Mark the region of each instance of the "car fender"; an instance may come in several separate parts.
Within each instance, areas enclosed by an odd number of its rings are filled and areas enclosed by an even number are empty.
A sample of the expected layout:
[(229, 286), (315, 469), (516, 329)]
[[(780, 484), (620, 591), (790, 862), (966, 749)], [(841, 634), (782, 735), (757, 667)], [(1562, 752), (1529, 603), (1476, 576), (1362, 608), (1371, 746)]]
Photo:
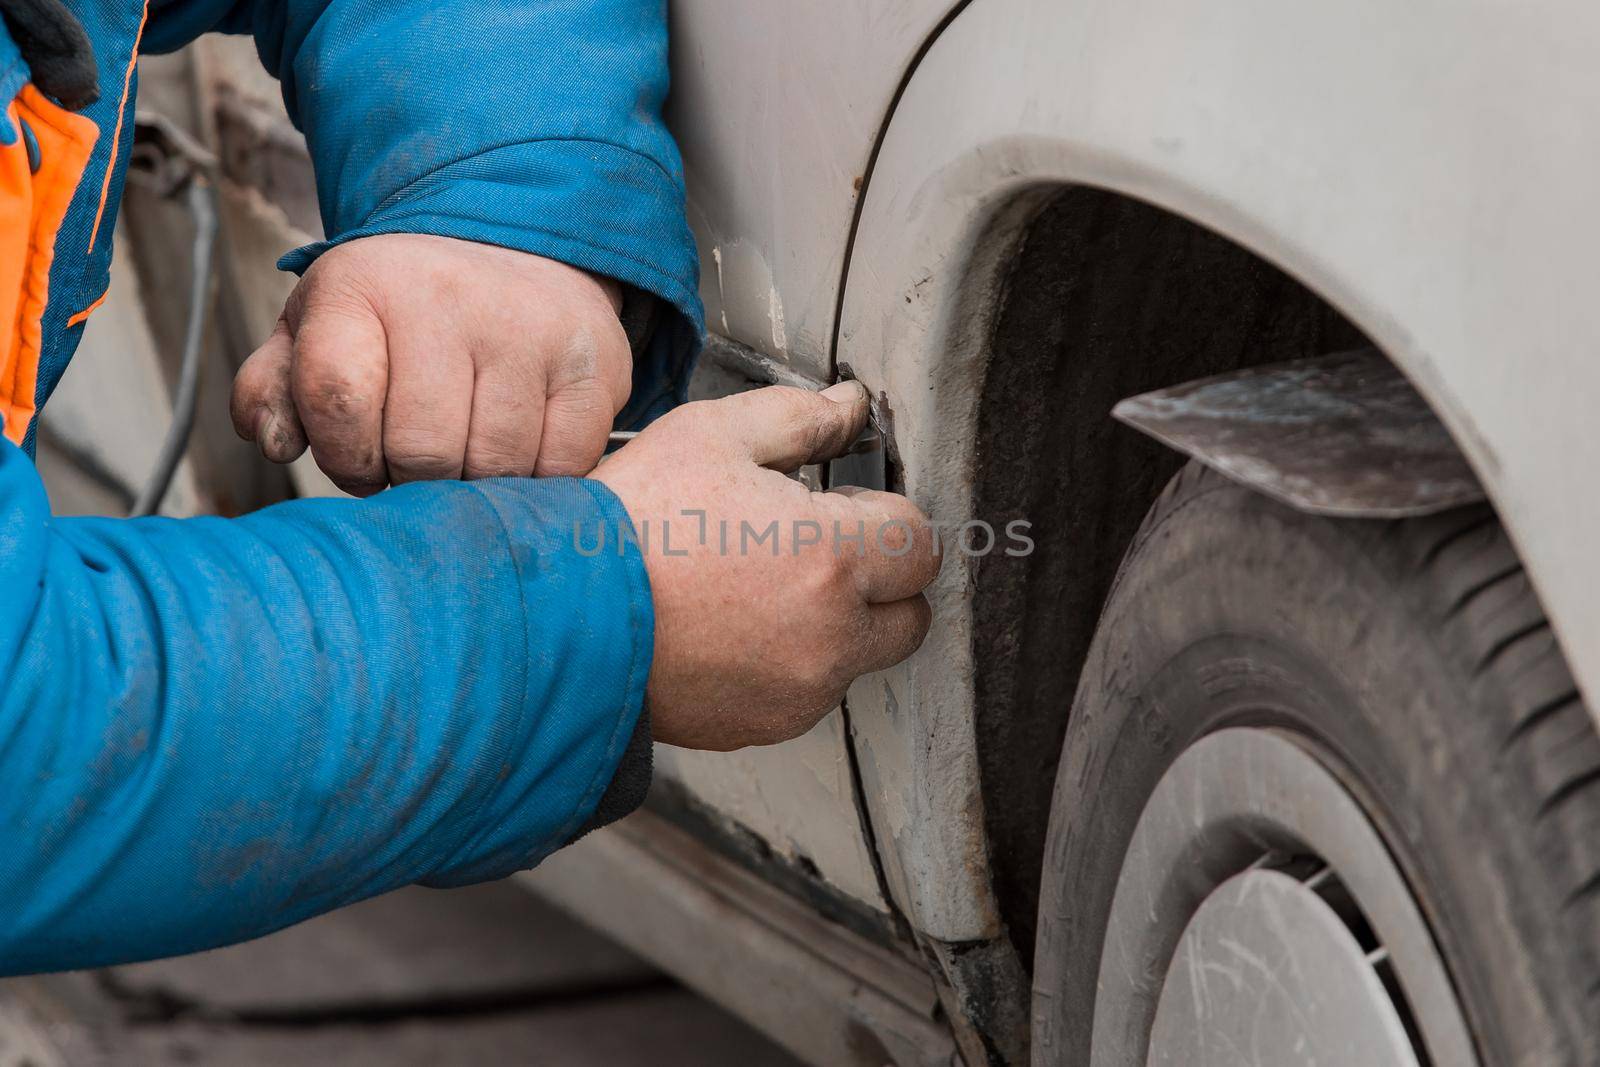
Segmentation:
[[(1600, 303), (1588, 291), (1600, 222), (1592, 206), (1600, 156), (1600, 76), (1592, 61), (1600, 8), (1575, 2), (1312, 3), (1307, 0), (977, 0), (949, 24), (905, 85), (869, 174), (846, 279), (836, 356), (889, 402), (905, 490), (939, 522), (953, 527), (971, 517), (977, 404), (1006, 264), (1044, 190), (1075, 182), (1121, 192), (1198, 221), (1293, 274), (1364, 330), (1416, 385), (1454, 436), (1509, 528), (1583, 689), (1600, 694), (1600, 566), (1577, 531), (1600, 529), (1600, 498), (1581, 476), (1600, 453), (1593, 408), (1600, 399), (1600, 364), (1587, 349), (1600, 335)], [(932, 595), (936, 621), (924, 649), (904, 666), (859, 681), (848, 698), (867, 802), (893, 894), (918, 931), (947, 943), (991, 939), (1001, 932), (989, 881), (972, 718), (971, 561), (952, 551)]]

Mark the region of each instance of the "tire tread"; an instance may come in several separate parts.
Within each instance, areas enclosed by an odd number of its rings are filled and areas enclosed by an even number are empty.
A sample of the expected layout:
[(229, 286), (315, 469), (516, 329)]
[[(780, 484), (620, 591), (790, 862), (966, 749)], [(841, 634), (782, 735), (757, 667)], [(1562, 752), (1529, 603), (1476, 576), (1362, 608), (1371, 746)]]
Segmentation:
[[(1550, 873), (1568, 886), (1562, 918), (1578, 946), (1600, 946), (1600, 732), (1568, 666), (1533, 586), (1502, 524), (1486, 505), (1390, 525), (1380, 537), (1397, 539), (1418, 561), (1419, 576), (1441, 593), (1434, 621), (1447, 640), (1463, 638), (1473, 682), (1498, 698), (1482, 704), (1505, 709), (1500, 731), (1499, 775), (1519, 779), (1531, 786), (1535, 802), (1526, 815), (1541, 854), (1550, 860)], [(1584, 953), (1591, 972), (1585, 988), (1600, 989), (1600, 952)]]
[[(1118, 616), (1135, 597), (1148, 596), (1149, 556), (1160, 558), (1168, 539), (1186, 538), (1184, 513), (1210, 497), (1202, 525), (1220, 514), (1283, 525), (1342, 547), (1351, 566), (1373, 568), (1361, 577), (1367, 588), (1389, 591), (1433, 664), (1451, 678), (1462, 715), (1458, 723), (1446, 718), (1436, 742), (1473, 755), (1458, 766), (1471, 771), (1442, 786), (1493, 808), (1508, 873), (1497, 896), (1450, 896), (1467, 910), (1483, 900), (1479, 921), (1521, 931), (1541, 978), (1521, 1008), (1502, 1018), (1518, 1033), (1506, 1036), (1519, 1064), (1600, 1063), (1594, 999), (1600, 995), (1600, 735), (1531, 581), (1499, 519), (1486, 504), (1399, 520), (1318, 519), (1295, 512), (1192, 462), (1169, 481), (1130, 544), (1100, 623), (1132, 644), (1147, 639), (1136, 616)], [(1045, 897), (1055, 910), (1041, 910), (1038, 960), (1061, 960), (1066, 990), (1079, 997), (1092, 990), (1097, 950), (1090, 949), (1102, 912), (1079, 912), (1082, 900), (1104, 900), (1104, 865), (1085, 861), (1084, 846), (1100, 840), (1093, 814), (1082, 821), (1053, 822), (1047, 869), (1062, 872)], [(1128, 810), (1134, 786), (1105, 775), (1118, 723), (1080, 689), (1057, 787), (1058, 808), (1099, 812)], [(1083, 686), (1121, 685), (1130, 663), (1114, 641), (1097, 640)], [(1060, 1050), (1086, 1050), (1088, 1032), (1041, 995), (1042, 1033)], [(1464, 874), (1450, 884), (1470, 887), (1471, 862), (1441, 869)], [(1049, 971), (1044, 988), (1060, 991), (1057, 971)], [(1502, 961), (1472, 957), (1492, 972)], [(1446, 798), (1434, 812), (1448, 812), (1456, 802)], [(1132, 736), (1154, 725), (1140, 718)], [(1326, 606), (1339, 605), (1331, 582)]]

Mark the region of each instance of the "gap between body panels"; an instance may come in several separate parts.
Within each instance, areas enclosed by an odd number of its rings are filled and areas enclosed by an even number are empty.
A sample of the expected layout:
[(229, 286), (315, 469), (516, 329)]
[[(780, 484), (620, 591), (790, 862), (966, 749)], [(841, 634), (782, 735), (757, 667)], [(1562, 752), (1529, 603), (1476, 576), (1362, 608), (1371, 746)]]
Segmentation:
[[(879, 893), (885, 904), (894, 939), (910, 944), (915, 940), (911, 925), (893, 897), (876, 834), (865, 799), (865, 787), (847, 695), (839, 704), (855, 809)], [(816, 390), (829, 383), (815, 382), (755, 350), (723, 336), (713, 334), (708, 339), (703, 358), (723, 369), (755, 383), (792, 385)], [(884, 488), (891, 485), (893, 473), (888, 466), (892, 442), (888, 398), (878, 397), (873, 400), (873, 419), (883, 437), (884, 446), (875, 452), (849, 457), (850, 469), (860, 475), (874, 462), (883, 466), (874, 477), (854, 477), (852, 481), (870, 488)], [(824, 466), (822, 480), (823, 488), (833, 487), (833, 473)], [(847, 366), (834, 376), (855, 378)], [(881, 932), (873, 931), (868, 935), (881, 940)]]
[[(829, 362), (836, 378), (849, 367), (840, 365), (840, 344), (845, 302), (853, 257), (867, 198), (885, 140), (901, 101), (919, 67), (936, 42), (973, 0), (957, 0), (923, 40), (907, 64), (890, 100), (870, 150), (860, 178), (855, 183), (855, 203), (845, 244), (835, 304), (833, 328), (829, 346)], [(855, 792), (858, 815), (879, 890), (898, 933), (908, 942), (914, 941), (913, 928), (892, 893), (866, 797), (857, 743), (848, 696), (840, 703), (853, 788)], [(892, 430), (887, 413), (892, 410), (891, 398), (874, 394), (874, 412), (885, 439), (884, 487), (893, 488), (898, 472), (887, 467), (893, 453)]]

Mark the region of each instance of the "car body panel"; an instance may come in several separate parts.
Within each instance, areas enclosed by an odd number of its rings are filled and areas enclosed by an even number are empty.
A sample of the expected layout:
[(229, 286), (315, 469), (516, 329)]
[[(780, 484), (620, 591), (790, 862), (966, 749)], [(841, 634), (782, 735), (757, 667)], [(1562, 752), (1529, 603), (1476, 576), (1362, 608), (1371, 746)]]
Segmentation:
[[(668, 114), (684, 156), (690, 220), (702, 255), (702, 293), (711, 330), (757, 351), (802, 377), (821, 382), (831, 376), (831, 349), (842, 271), (857, 202), (857, 189), (901, 77), (954, 0), (897, 0), (875, 3), (753, 4), (736, 0), (682, 0), (672, 5), (673, 87)], [(836, 711), (803, 738), (769, 749), (717, 755), (658, 748), (657, 775), (681, 788), (696, 803), (762, 838), (780, 856), (803, 863), (835, 890), (879, 912), (887, 909), (865, 835), (842, 716)]]
[(861, 181), (898, 85), (917, 53), (957, 0), (832, 0), (794, 4), (750, 3), (746, 0), (677, 0), (671, 5), (672, 89), (667, 115), (685, 158), (689, 218), (701, 250), (703, 296), (710, 328), (819, 379), (827, 377), (841, 276)]
[[(979, 0), (959, 14), (928, 52), (900, 100), (869, 183), (846, 289), (837, 358), (892, 399), (907, 492), (940, 521), (959, 523), (970, 515), (975, 418), (987, 332), (1006, 256), (1040, 188), (1077, 182), (1125, 193), (1201, 222), (1294, 274), (1364, 329), (1408, 374), (1451, 429), (1513, 533), (1582, 687), (1600, 695), (1600, 566), (1577, 531), (1600, 528), (1600, 499), (1577, 474), (1600, 456), (1592, 409), (1600, 396), (1600, 366), (1585, 349), (1600, 333), (1600, 304), (1587, 294), (1600, 225), (1591, 203), (1600, 154), (1600, 81), (1593, 59), (1600, 9), (1574, 2), (1348, 3), (1152, 0)], [(915, 929), (956, 942), (994, 937), (971, 723), (969, 567), (950, 559), (935, 591), (936, 623), (927, 646), (906, 665), (858, 682), (849, 696), (869, 810), (884, 848), (891, 887)]]
[(657, 746), (654, 763), (659, 781), (679, 785), (695, 804), (761, 839), (782, 860), (819, 878), (841, 894), (882, 913), (888, 909), (864, 833), (842, 717), (837, 709), (804, 736), (781, 745), (729, 753), (711, 753)]

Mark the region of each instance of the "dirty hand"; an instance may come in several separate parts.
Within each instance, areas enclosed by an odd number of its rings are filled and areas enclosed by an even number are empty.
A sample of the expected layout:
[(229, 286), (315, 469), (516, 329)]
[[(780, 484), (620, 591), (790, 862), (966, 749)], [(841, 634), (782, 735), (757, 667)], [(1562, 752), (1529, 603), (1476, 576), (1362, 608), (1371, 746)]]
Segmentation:
[(392, 483), (444, 478), (586, 474), (603, 454), (608, 431), (631, 391), (631, 351), (618, 317), (621, 295), (616, 283), (532, 254), (445, 237), (401, 234), (362, 238), (329, 250), (309, 269), (290, 297), (274, 333), (242, 366), (233, 385), (232, 414), (236, 430), (275, 462), (290, 462), (310, 447), (320, 467), (345, 491), (366, 496)]
[(896, 664), (918, 649), (930, 624), (930, 607), (921, 592), (938, 573), (940, 560), (929, 520), (907, 499), (893, 494), (851, 489), (815, 493), (784, 474), (840, 454), (860, 432), (867, 418), (867, 395), (857, 383), (843, 383), (820, 394), (780, 386), (682, 407), (662, 418), (601, 464), (592, 476), (616, 492), (631, 518), (645, 558), (655, 609), (655, 653), (647, 691), (654, 735), (658, 741), (693, 748), (726, 750), (787, 740), (806, 732), (835, 705), (856, 676)]

